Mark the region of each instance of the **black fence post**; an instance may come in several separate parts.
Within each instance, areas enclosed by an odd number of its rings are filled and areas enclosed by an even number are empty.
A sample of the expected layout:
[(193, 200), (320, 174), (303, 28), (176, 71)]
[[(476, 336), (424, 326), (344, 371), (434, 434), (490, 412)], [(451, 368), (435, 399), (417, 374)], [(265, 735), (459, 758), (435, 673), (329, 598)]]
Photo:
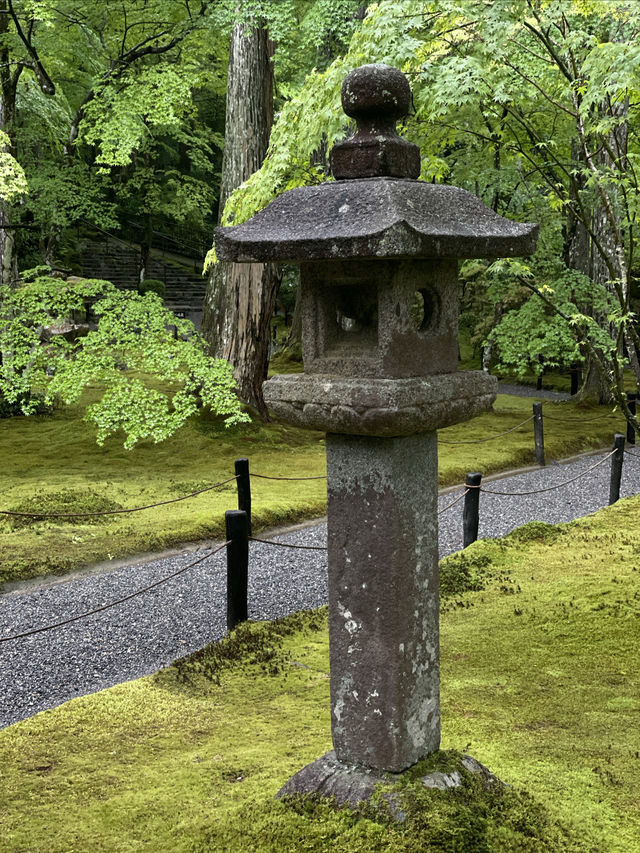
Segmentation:
[(241, 510), (232, 510), (225, 513), (227, 548), (227, 630), (231, 631), (239, 623), (247, 620), (248, 616), (248, 523), (246, 511)]
[(570, 395), (574, 396), (578, 393), (579, 387), (579, 367), (575, 364), (570, 365)]
[(538, 402), (533, 404), (533, 410), (534, 438), (536, 461), (538, 465), (545, 466), (545, 461), (544, 439), (543, 422), (542, 403)]
[[(637, 393), (627, 393), (627, 403), (631, 414), (635, 415), (636, 413)], [(636, 434), (633, 426), (627, 422), (626, 442), (631, 445), (635, 445), (635, 438)]]
[(615, 434), (614, 439), (614, 453), (611, 458), (611, 477), (610, 482), (609, 505), (615, 504), (620, 496), (620, 489), (624, 454), (625, 436), (621, 434)]
[(465, 485), (468, 491), (465, 495), (463, 514), (463, 547), (466, 547), (478, 539), (480, 486), (482, 478), (481, 473), (475, 472), (468, 472), (466, 478)]
[(238, 509), (247, 513), (248, 535), (252, 535), (251, 506), (251, 484), (248, 458), (240, 458), (235, 461), (235, 472), (237, 479), (237, 487)]

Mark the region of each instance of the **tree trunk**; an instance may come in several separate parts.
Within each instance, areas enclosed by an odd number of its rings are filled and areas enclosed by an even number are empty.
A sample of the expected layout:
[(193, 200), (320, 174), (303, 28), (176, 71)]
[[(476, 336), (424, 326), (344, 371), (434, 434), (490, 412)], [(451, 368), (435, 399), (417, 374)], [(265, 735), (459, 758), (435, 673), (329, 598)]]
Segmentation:
[(498, 327), (502, 319), (503, 313), (503, 303), (499, 300), (494, 306), (494, 313), (491, 331), (487, 337), (487, 342), (483, 349), (482, 356), (482, 370), (486, 373), (490, 372), (494, 354), (495, 343), (491, 332)]
[[(240, 264), (218, 262), (210, 275), (203, 307), (202, 334), (209, 344), (212, 354), (227, 360), (233, 365), (241, 399), (256, 408), (262, 417), (268, 417), (261, 386), (267, 375), (271, 321), (280, 280), (277, 264)], [(230, 193), (260, 167), (266, 153), (273, 117), (273, 94), (272, 47), (265, 28), (236, 25), (231, 34), (225, 129), (225, 146), (223, 160), (219, 220)]]
[[(13, 129), (15, 113), (17, 81), (20, 75), (21, 67), (13, 65), (7, 46), (7, 36), (9, 29), (9, 17), (6, 0), (0, 0), (0, 38), (4, 46), (0, 50), (0, 127), (9, 137), (11, 141), (9, 148), (12, 154), (15, 155)], [(17, 255), (15, 249), (15, 231), (13, 227), (12, 206), (6, 201), (0, 203), (0, 268), (1, 282), (10, 286), (15, 286), (18, 276)]]
[(55, 266), (57, 256), (62, 232), (61, 226), (57, 225), (49, 225), (47, 233), (43, 228), (41, 243), (41, 251), (43, 263), (51, 268)]
[(302, 303), (299, 281), (297, 286), (296, 295), (289, 333), (286, 342), (286, 346), (290, 347), (301, 342), (302, 336), (302, 311), (301, 307)]
[[(586, 180), (580, 169), (576, 167), (574, 176), (569, 187), (569, 196), (571, 204), (567, 205), (567, 216), (564, 228), (564, 237), (563, 256), (565, 264), (570, 268), (594, 280), (593, 249), (588, 231), (580, 216), (575, 214), (586, 186)], [(585, 360), (582, 383), (578, 392), (578, 399), (594, 403), (604, 404), (611, 401), (611, 391), (608, 383), (594, 359), (589, 357), (588, 349), (582, 348), (582, 354)], [(579, 141), (575, 138), (571, 143), (571, 159), (578, 166), (585, 164)], [(597, 322), (601, 325), (607, 318), (596, 317)], [(581, 310), (590, 311), (589, 306), (578, 306)]]
[(138, 276), (138, 284), (142, 283), (148, 276), (151, 259), (151, 250), (153, 239), (153, 222), (151, 214), (147, 214), (146, 218), (144, 231), (141, 238), (140, 249), (140, 260)]

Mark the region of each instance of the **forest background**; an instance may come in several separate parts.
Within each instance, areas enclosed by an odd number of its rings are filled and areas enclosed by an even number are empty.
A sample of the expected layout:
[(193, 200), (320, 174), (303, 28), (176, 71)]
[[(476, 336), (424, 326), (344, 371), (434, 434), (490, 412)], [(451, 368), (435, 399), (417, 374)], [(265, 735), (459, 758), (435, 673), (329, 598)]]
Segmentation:
[[(194, 411), (208, 371), (215, 378), (204, 400), (229, 418), (241, 417), (232, 400), (230, 373), (214, 355), (232, 363), (242, 399), (265, 414), (262, 398), (276, 298), (294, 314), (290, 343), (300, 334), (295, 321), (296, 272), (286, 268), (227, 265), (208, 255), (209, 275), (201, 338), (181, 325), (181, 335), (164, 336), (170, 321), (153, 293), (123, 299), (104, 284), (78, 284), (68, 274), (82, 274), (76, 245), (82, 229), (102, 229), (137, 243), (140, 254), (139, 282), (145, 282), (152, 231), (210, 235), (218, 216), (227, 224), (242, 222), (286, 189), (329, 179), (327, 154), (334, 140), (350, 131), (340, 107), (340, 84), (350, 69), (366, 62), (385, 62), (403, 69), (411, 81), (414, 104), (401, 132), (422, 148), (422, 180), (456, 184), (474, 193), (500, 215), (541, 224), (538, 252), (528, 261), (466, 262), (461, 267), (461, 330), (481, 355), (484, 369), (539, 373), (562, 364), (583, 366), (583, 396), (617, 403), (637, 429), (625, 392), (640, 382), (634, 243), (639, 198), (637, 177), (640, 7), (629, 0), (385, 0), (367, 5), (353, 0), (202, 0), (134, 0), (106, 5), (78, 0), (0, 0), (0, 214), (2, 393), (8, 405), (34, 411), (39, 393), (73, 400), (90, 383), (101, 382), (113, 388), (92, 411), (101, 436), (123, 428), (131, 445), (142, 438), (163, 439)], [(97, 302), (101, 329), (77, 341), (44, 340), (40, 329)], [(177, 387), (168, 395), (140, 379), (152, 375)], [(157, 342), (152, 357), (140, 355), (140, 340)], [(123, 381), (122, 363), (138, 372)]]

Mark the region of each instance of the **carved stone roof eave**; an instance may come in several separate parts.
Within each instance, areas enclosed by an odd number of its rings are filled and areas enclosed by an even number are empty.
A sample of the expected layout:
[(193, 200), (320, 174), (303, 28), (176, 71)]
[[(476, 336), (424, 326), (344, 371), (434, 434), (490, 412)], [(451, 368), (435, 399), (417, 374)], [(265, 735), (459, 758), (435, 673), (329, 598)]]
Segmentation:
[(237, 262), (294, 261), (363, 258), (488, 258), (526, 256), (535, 252), (538, 229), (536, 224), (512, 222), (496, 214), (474, 195), (459, 188), (406, 179), (375, 178), (329, 182), (317, 186), (296, 188), (286, 192), (244, 224), (214, 230), (218, 259)]

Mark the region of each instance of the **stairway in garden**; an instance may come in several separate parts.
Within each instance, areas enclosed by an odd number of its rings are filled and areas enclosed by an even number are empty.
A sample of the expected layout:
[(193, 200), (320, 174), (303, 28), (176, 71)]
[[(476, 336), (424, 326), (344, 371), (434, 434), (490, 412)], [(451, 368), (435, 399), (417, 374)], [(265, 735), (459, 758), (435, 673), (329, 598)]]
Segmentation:
[[(201, 320), (202, 307), (206, 286), (206, 279), (201, 275), (202, 263), (195, 259), (152, 249), (150, 267), (146, 277), (163, 281), (166, 287), (164, 303), (179, 316), (188, 317), (198, 328)], [(121, 240), (111, 235), (104, 234), (99, 237), (80, 239), (80, 250), (83, 274), (88, 277), (107, 279), (120, 289), (137, 290), (140, 253), (138, 246)]]

